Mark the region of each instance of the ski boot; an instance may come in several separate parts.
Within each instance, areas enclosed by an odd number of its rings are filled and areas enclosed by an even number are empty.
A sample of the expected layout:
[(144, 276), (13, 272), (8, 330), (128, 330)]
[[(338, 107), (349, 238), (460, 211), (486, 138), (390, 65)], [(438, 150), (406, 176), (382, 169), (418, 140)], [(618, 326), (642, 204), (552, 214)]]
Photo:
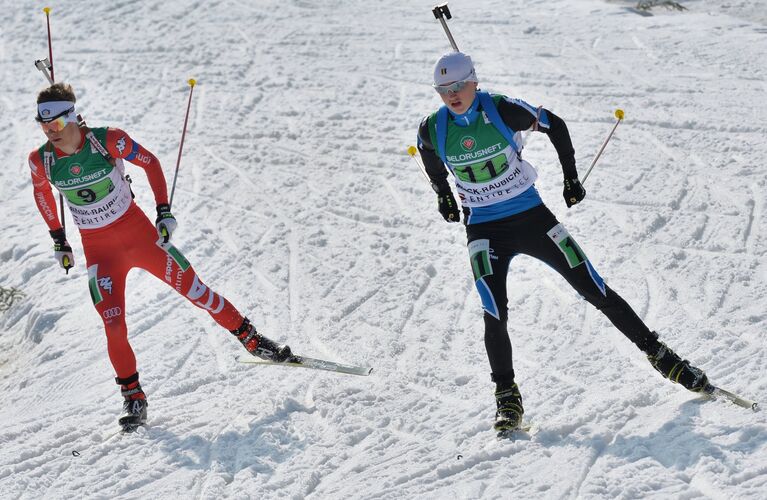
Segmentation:
[(496, 387), (495, 395), (497, 406), (496, 419), (494, 424), (494, 428), (500, 435), (518, 429), (522, 426), (522, 419), (524, 412), (521, 395), (518, 387), (516, 383), (498, 383)]
[(693, 392), (700, 392), (705, 390), (709, 387), (708, 379), (705, 373), (697, 367), (691, 366), (688, 360), (683, 360), (662, 342), (658, 341), (658, 346), (652, 349), (647, 353), (647, 357), (651, 364), (663, 377), (668, 379), (674, 383), (679, 383), (687, 389)]
[(249, 353), (262, 359), (275, 362), (284, 362), (288, 360), (293, 356), (290, 347), (286, 345), (281, 345), (258, 333), (255, 328), (246, 317), (239, 329), (230, 331), (243, 345)]
[(138, 373), (135, 374), (125, 379), (115, 378), (116, 382), (121, 386), (121, 393), (124, 398), (123, 409), (118, 421), (124, 432), (133, 432), (140, 426), (145, 424), (147, 419), (147, 405), (146, 396), (141, 387), (138, 381)]

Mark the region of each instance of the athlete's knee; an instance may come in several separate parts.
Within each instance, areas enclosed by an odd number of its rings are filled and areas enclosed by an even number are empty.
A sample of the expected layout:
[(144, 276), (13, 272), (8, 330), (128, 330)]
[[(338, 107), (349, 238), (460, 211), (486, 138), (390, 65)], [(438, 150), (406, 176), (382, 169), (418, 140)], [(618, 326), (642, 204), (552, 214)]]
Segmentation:
[(507, 335), (507, 324), (508, 316), (507, 309), (505, 308), (498, 317), (490, 314), (486, 311), (483, 316), (485, 327), (485, 334), (489, 336), (502, 335)]
[(124, 307), (123, 303), (111, 301), (103, 301), (96, 305), (96, 310), (103, 322), (108, 338), (126, 336), (127, 334), (127, 328)]
[(485, 317), (490, 317), (499, 321), (503, 319), (504, 323), (507, 316), (507, 304), (502, 300), (498, 300), (488, 282), (483, 279), (479, 279), (475, 283), (481, 302)]
[(611, 307), (615, 306), (615, 302), (614, 297), (610, 296), (611, 295), (606, 296), (599, 294), (592, 293), (588, 293), (583, 295), (584, 299), (592, 305), (598, 310), (602, 311)]
[(202, 282), (197, 275), (194, 275), (193, 281), (190, 288), (185, 294), (186, 298), (192, 302), (196, 306), (206, 310), (213, 315), (220, 313), (225, 307), (227, 303), (225, 298), (214, 291)]
[(124, 319), (114, 320), (108, 321), (104, 320), (104, 326), (107, 343), (110, 348), (113, 346), (120, 346), (126, 344), (128, 341), (128, 334), (127, 325)]
[(605, 287), (604, 294), (600, 293), (590, 293), (585, 297), (588, 302), (595, 306), (599, 311), (606, 312), (613, 308), (622, 306), (623, 300), (621, 297), (608, 287)]

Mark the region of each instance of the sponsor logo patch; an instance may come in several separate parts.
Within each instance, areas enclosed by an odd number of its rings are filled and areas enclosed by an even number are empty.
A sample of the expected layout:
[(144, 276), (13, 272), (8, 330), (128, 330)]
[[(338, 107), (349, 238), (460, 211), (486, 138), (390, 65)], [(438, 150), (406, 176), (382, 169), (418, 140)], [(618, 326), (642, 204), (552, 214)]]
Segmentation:
[(120, 154), (121, 155), (122, 155), (124, 150), (125, 150), (126, 145), (126, 141), (124, 136), (117, 141), (116, 146)]
[(78, 164), (73, 164), (69, 169), (71, 174), (77, 176), (79, 176), (82, 172), (82, 167)]
[(105, 319), (109, 319), (117, 317), (121, 315), (122, 311), (120, 307), (112, 307), (114, 308), (106, 309), (103, 313), (104, 320)]
[(105, 290), (111, 295), (112, 293), (112, 282), (111, 277), (106, 276), (108, 277), (104, 277), (98, 278), (98, 283), (101, 288)]
[(466, 136), (461, 139), (461, 144), (462, 148), (466, 151), (472, 151), (476, 146), (476, 141), (473, 137), (469, 136)]

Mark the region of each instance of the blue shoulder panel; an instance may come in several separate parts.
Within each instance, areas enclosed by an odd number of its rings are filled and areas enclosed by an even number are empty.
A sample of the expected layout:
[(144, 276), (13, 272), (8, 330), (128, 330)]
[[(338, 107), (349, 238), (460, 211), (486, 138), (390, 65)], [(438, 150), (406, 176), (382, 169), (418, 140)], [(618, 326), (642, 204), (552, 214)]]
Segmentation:
[(492, 98), (488, 92), (477, 92), (483, 110), (492, 124), (503, 136), (511, 146), (515, 152), (519, 153), (519, 148), (514, 138), (514, 134), (509, 129), (503, 121)]
[(446, 144), (448, 121), (448, 110), (446, 106), (442, 106), (437, 112), (436, 118), (437, 122), (435, 123), (437, 139), (437, 151), (443, 163), (447, 166), (446, 153)]

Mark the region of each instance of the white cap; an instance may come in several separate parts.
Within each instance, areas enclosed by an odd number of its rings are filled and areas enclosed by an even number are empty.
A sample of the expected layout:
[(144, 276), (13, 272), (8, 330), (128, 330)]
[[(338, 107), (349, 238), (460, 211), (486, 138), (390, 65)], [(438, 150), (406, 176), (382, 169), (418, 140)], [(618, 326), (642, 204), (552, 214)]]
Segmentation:
[(459, 81), (470, 81), (477, 82), (477, 78), (471, 57), (463, 53), (454, 51), (445, 54), (436, 62), (434, 69), (434, 85), (443, 85)]

